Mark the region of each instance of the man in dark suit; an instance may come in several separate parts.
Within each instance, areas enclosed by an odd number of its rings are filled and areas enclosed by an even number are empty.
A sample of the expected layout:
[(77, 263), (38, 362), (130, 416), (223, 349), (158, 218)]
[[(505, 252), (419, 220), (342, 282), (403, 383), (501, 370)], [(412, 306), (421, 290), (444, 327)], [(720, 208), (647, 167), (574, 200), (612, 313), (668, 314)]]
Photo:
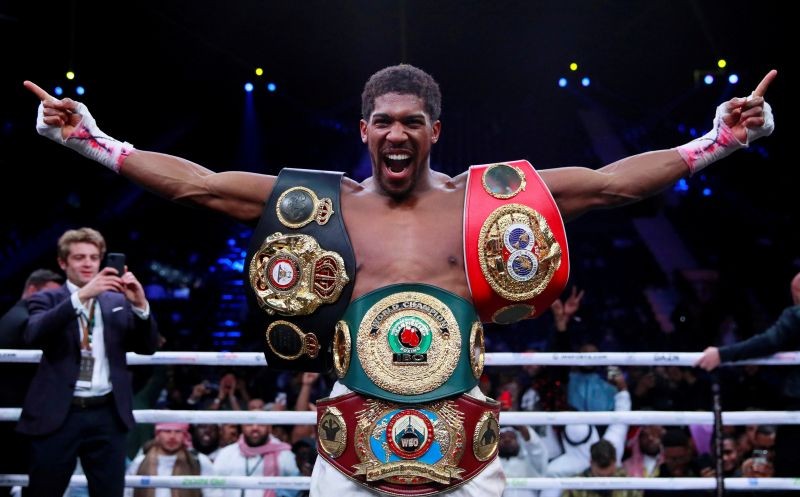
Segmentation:
[(23, 335), (29, 315), (26, 299), (35, 293), (43, 290), (60, 288), (64, 280), (62, 276), (48, 269), (36, 269), (26, 279), (21, 297), (0, 319), (0, 349), (14, 349), (24, 347)]
[[(782, 351), (797, 350), (800, 346), (800, 272), (791, 279), (790, 290), (793, 305), (785, 308), (777, 320), (766, 330), (743, 341), (720, 347), (707, 347), (694, 365), (710, 371), (724, 363), (766, 356)], [(775, 446), (775, 477), (797, 477), (800, 473), (797, 462), (800, 457), (800, 425), (781, 425), (778, 430)], [(800, 367), (787, 368), (782, 387), (782, 406), (788, 410), (800, 410)], [(752, 467), (752, 460), (746, 459), (742, 466), (744, 470)]]
[[(16, 349), (24, 347), (23, 335), (28, 319), (27, 298), (38, 291), (59, 288), (64, 280), (63, 276), (48, 269), (37, 269), (30, 274), (25, 282), (21, 299), (0, 318), (0, 349)], [(35, 364), (0, 363), (0, 378), (3, 378), (4, 384), (0, 391), (0, 408), (20, 407), (36, 368)], [(0, 474), (17, 474), (27, 472), (27, 442), (15, 431), (12, 423), (0, 422), (0, 438), (14, 450), (0, 450)], [(9, 495), (11, 487), (0, 487), (0, 497), (5, 497)]]
[(31, 448), (30, 482), (25, 495), (38, 496), (61, 496), (67, 487), (79, 456), (88, 481), (90, 494), (94, 497), (122, 497), (124, 488), (126, 432), (135, 424), (131, 409), (131, 383), (126, 361), (126, 350), (150, 355), (156, 351), (158, 335), (143, 288), (134, 275), (126, 270), (122, 276), (112, 267), (99, 269), (107, 247), (101, 233), (89, 228), (66, 231), (58, 241), (58, 262), (68, 279), (63, 288), (34, 294), (29, 301), (30, 317), (24, 335), (27, 345), (43, 349), (43, 356), (26, 398), (17, 431), (30, 436)]

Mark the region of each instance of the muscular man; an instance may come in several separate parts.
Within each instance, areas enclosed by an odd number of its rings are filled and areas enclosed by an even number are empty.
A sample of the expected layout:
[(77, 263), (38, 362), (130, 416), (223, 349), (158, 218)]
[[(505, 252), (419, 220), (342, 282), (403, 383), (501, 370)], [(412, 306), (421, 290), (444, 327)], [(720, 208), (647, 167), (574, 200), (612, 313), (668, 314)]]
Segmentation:
[[(476, 311), (469, 311), (475, 287), (470, 287), (465, 272), (465, 234), (462, 230), (469, 175), (448, 176), (430, 169), (430, 151), (441, 135), (439, 85), (427, 73), (406, 64), (382, 69), (369, 79), (362, 95), (361, 140), (368, 148), (373, 175), (359, 183), (345, 177), (341, 181), (341, 212), (326, 206), (308, 192), (290, 198), (277, 209), (289, 218), (304, 207), (293, 200), (303, 197), (313, 200), (319, 226), (340, 214), (355, 258), (354, 283), (338, 280), (349, 291), (353, 318), (348, 330), (356, 338), (365, 311), (395, 295), (414, 297), (415, 303), (447, 300), (445, 307), (458, 306), (464, 342), (468, 339)], [(37, 128), (40, 133), (101, 163), (143, 187), (173, 201), (203, 206), (252, 225), (268, 211), (277, 177), (237, 171), (217, 173), (183, 158), (135, 149), (131, 144), (110, 138), (100, 130), (84, 105), (68, 99), (57, 100), (29, 81), (24, 83), (41, 101)], [(575, 167), (541, 170), (540, 176), (562, 218), (569, 220), (589, 210), (626, 204), (645, 198), (772, 131), (772, 117), (763, 95), (777, 73), (771, 70), (749, 98), (734, 98), (719, 107), (712, 132), (679, 148), (650, 152), (623, 159), (597, 170)], [(355, 401), (389, 408), (379, 402), (413, 401), (426, 395), (404, 395), (403, 388), (417, 389), (415, 382), (402, 383), (402, 376), (380, 373), (381, 363), (366, 364), (357, 344), (348, 342), (348, 331), (337, 328), (343, 338), (334, 350), (343, 384), (337, 384), (331, 394), (350, 400), (351, 391), (382, 391)], [(348, 465), (335, 466), (336, 442), (344, 453), (351, 449), (353, 425), (333, 415), (322, 415), (319, 422), (334, 438), (351, 428), (346, 437), (334, 440), (317, 461), (312, 479), (312, 494), (373, 495), (372, 491), (357, 485), (342, 472), (357, 471), (365, 486), (381, 485), (385, 475), (373, 473), (375, 461), (370, 460), (355, 468)], [(495, 450), (484, 450), (468, 441), (465, 453), (481, 468), (465, 477), (459, 467), (437, 468), (437, 492), (456, 485), (455, 495), (501, 495), (505, 483)], [(394, 446), (387, 458), (414, 456), (417, 441), (428, 443), (424, 420), (459, 419), (441, 411), (436, 415), (417, 410), (394, 423), (399, 441), (408, 434), (408, 454)], [(291, 256), (280, 260), (272, 257), (274, 273), (262, 271), (279, 300), (299, 272)], [(463, 403), (455, 409), (462, 414), (471, 409), (489, 409), (477, 387), (464, 380), (446, 399)], [(398, 334), (399, 361), (435, 359), (402, 351), (416, 350), (426, 330), (412, 329), (406, 341)], [(318, 348), (311, 334), (296, 328), (302, 343), (297, 355), (316, 356)], [(523, 281), (532, 274), (531, 261), (518, 258), (515, 277)], [(480, 418), (485, 435), (495, 432), (488, 410)], [(361, 373), (347, 380), (353, 369), (367, 365), (370, 381), (361, 381)], [(397, 393), (386, 396), (378, 384), (387, 380)], [(419, 462), (415, 460), (390, 467), (401, 472)], [(284, 233), (300, 225), (281, 220)], [(477, 426), (475, 418), (467, 428), (448, 425), (455, 432)], [(469, 352), (459, 356), (470, 372)], [(513, 195), (519, 188), (509, 193), (489, 192), (499, 197)], [(341, 412), (328, 405), (319, 412)], [(529, 242), (521, 236), (510, 245)], [(392, 421), (388, 415), (372, 424)], [(473, 369), (478, 379), (482, 363)], [(441, 340), (449, 340), (449, 333), (441, 333)], [(382, 327), (380, 315), (373, 321)]]

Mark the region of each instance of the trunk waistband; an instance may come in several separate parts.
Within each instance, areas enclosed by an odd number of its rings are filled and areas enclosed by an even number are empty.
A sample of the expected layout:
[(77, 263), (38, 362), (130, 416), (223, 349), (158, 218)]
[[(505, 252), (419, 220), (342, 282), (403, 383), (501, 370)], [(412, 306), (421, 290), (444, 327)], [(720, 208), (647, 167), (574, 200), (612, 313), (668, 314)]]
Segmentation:
[(499, 403), (493, 400), (482, 401), (465, 394), (451, 399), (431, 403), (413, 404), (400, 404), (367, 398), (353, 392), (339, 397), (323, 399), (317, 403), (318, 453), (346, 476), (367, 487), (398, 496), (421, 496), (435, 494), (463, 484), (482, 471), (496, 457), (499, 437)]
[(352, 390), (368, 396), (399, 403), (430, 402), (466, 392), (475, 387), (483, 369), (484, 359), (483, 329), (471, 303), (455, 294), (431, 285), (421, 284), (398, 284), (384, 287), (361, 296), (350, 304), (342, 320), (337, 323), (333, 343), (333, 356), (334, 368), (342, 383)]

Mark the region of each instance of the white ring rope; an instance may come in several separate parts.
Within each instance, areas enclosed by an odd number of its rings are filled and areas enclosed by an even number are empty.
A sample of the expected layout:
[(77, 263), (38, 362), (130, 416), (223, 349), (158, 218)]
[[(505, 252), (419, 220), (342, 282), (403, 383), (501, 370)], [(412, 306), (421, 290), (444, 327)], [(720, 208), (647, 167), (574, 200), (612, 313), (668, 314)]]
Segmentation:
[[(501, 412), (500, 423), (506, 425), (624, 424), (647, 425), (657, 424), (664, 425), (714, 424), (713, 413), (692, 411), (510, 412)], [(540, 353), (486, 353), (485, 365), (618, 365), (637, 366), (656, 365), (693, 366), (701, 353), (644, 352), (636, 353)], [(716, 478), (637, 478), (574, 477), (570, 478), (507, 478), (507, 489), (584, 489), (588, 490), (647, 489), (683, 490), (716, 488)], [(211, 411), (137, 410), (133, 414), (138, 423), (175, 422), (249, 424), (316, 424), (316, 413), (309, 411)], [(311, 482), (309, 477), (137, 476), (126, 475), (125, 487), (144, 488), (219, 488), (308, 490)], [(127, 353), (128, 365), (156, 365), (177, 364), (192, 365), (265, 366), (266, 361), (262, 353), (199, 352), (159, 352), (151, 356)], [(745, 411), (721, 413), (725, 425), (768, 424), (800, 424), (800, 411)], [(725, 478), (725, 488), (729, 490), (800, 490), (800, 478)], [(0, 363), (38, 363), (42, 354), (40, 350), (0, 349)], [(730, 366), (750, 364), (775, 365), (800, 365), (800, 352), (783, 352), (767, 358), (724, 364)], [(28, 475), (0, 475), (0, 486), (28, 486)], [(0, 408), (0, 422), (19, 420), (21, 408)], [(78, 475), (71, 478), (70, 487), (87, 487), (86, 476)]]
[[(526, 365), (548, 365), (571, 366), (584, 365), (649, 366), (693, 366), (702, 353), (650, 352), (617, 352), (577, 353), (534, 352), (521, 353), (509, 352), (507, 353), (485, 353), (485, 364), (493, 366)], [(258, 352), (158, 352), (153, 355), (126, 354), (128, 365), (161, 365), (172, 364), (195, 365), (248, 366), (263, 366), (267, 364), (264, 355)], [(721, 366), (760, 365), (800, 365), (800, 351), (791, 351), (778, 353), (764, 358), (725, 363)], [(9, 349), (0, 349), (0, 362), (21, 363), (39, 363), (42, 354), (41, 350)]]
[[(712, 489), (716, 488), (716, 478), (651, 478), (629, 477), (567, 477), (563, 478), (507, 478), (507, 489), (583, 489), (590, 490), (637, 489), (647, 490), (652, 489), (671, 490)], [(284, 477), (242, 476), (238, 477), (224, 476), (149, 476), (125, 475), (125, 486), (135, 488), (230, 488), (253, 489), (279, 489), (308, 490), (310, 485), (310, 477)], [(730, 490), (800, 490), (800, 478), (725, 478), (725, 489)], [(0, 475), (0, 486), (28, 486), (28, 475)], [(70, 487), (87, 487), (87, 478), (81, 474), (71, 477)]]
[[(544, 412), (507, 411), (500, 414), (500, 425), (554, 425), (587, 424), (670, 425), (674, 426), (691, 425), (713, 425), (713, 413), (693, 411), (610, 411), (582, 412), (566, 411)], [(316, 412), (310, 411), (201, 411), (179, 410), (133, 410), (134, 417), (138, 423), (180, 422), (194, 424), (264, 424), (287, 425), (316, 425)], [(772, 424), (779, 425), (800, 424), (800, 411), (734, 411), (722, 413), (724, 425)], [(21, 412), (21, 408), (0, 408), (0, 422), (18, 420)]]

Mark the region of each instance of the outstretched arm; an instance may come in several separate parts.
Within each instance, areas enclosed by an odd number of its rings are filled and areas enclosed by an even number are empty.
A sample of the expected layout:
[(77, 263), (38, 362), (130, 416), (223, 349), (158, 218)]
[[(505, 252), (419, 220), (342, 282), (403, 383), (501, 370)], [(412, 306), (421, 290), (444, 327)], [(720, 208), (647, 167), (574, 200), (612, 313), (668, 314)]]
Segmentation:
[(772, 70), (764, 78), (749, 98), (734, 98), (718, 107), (712, 131), (700, 138), (675, 149), (643, 153), (620, 160), (597, 170), (575, 167), (541, 170), (541, 175), (554, 197), (565, 219), (574, 218), (591, 209), (614, 207), (638, 201), (655, 194), (668, 187), (682, 177), (696, 172), (760, 137), (771, 134), (774, 127), (770, 106), (763, 100), (766, 90), (777, 75), (777, 71)]
[(37, 122), (37, 132), (102, 164), (152, 192), (173, 201), (203, 207), (221, 212), (241, 221), (252, 222), (258, 219), (275, 182), (274, 176), (235, 171), (217, 173), (190, 161), (166, 154), (137, 150), (131, 144), (113, 139), (100, 130), (85, 105), (70, 99), (56, 99), (34, 83), (26, 80), (23, 85), (41, 100)]

